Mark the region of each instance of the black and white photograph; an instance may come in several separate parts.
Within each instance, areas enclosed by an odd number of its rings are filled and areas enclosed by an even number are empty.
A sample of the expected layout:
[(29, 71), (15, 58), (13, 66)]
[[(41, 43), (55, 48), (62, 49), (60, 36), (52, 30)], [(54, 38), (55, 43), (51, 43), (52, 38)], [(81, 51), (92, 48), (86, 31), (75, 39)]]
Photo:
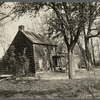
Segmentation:
[(22, 98), (29, 99), (27, 98), (38, 99), (89, 99), (100, 98), (100, 2), (83, 2), (78, 2), (0, 2), (0, 98)]

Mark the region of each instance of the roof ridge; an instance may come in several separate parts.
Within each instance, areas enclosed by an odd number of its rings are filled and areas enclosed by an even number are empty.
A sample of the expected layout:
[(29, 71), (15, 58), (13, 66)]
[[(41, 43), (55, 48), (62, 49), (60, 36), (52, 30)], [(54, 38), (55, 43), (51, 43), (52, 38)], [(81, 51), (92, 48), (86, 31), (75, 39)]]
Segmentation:
[(36, 37), (40, 39), (40, 41), (44, 42), (46, 41), (42, 41), (44, 40), (40, 38), (39, 34), (35, 34), (33, 33)]
[(37, 34), (33, 32), (25, 31), (23, 32), (22, 33), (33, 43), (45, 45), (54, 45), (56, 44), (52, 43), (52, 41), (48, 38), (44, 36), (41, 34)]
[[(53, 43), (49, 40), (50, 39), (45, 36), (45, 40), (47, 41), (48, 39), (48, 42), (52, 44)], [(42, 38), (44, 36), (40, 34), (39, 34)]]

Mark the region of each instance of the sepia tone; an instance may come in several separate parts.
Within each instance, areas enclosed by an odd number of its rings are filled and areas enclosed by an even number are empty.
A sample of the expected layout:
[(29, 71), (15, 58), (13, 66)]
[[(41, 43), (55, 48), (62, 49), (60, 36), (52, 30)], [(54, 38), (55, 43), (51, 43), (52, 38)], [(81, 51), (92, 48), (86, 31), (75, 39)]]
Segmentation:
[(56, 99), (62, 98), (67, 99), (71, 98), (80, 99), (87, 99), (100, 98), (100, 39), (100, 3), (98, 2), (0, 2), (0, 43), (0, 98), (27, 98)]

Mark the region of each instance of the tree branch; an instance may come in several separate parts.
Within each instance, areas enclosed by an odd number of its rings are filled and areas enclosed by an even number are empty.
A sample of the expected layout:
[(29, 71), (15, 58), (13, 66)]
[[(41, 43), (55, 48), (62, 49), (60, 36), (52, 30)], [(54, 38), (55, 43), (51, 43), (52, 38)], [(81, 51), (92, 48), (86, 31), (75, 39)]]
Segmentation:
[[(54, 3), (52, 3), (52, 8), (55, 12), (57, 16), (59, 19), (60, 21), (61, 19), (61, 17), (58, 10), (56, 8)], [(63, 37), (64, 35), (64, 40), (68, 48), (70, 46), (68, 42), (68, 38), (66, 36), (65, 31), (62, 31)], [(63, 22), (61, 25), (61, 26), (63, 30)]]
[(68, 16), (66, 4), (65, 2), (62, 2), (64, 9), (66, 17), (67, 22), (66, 20), (67, 24), (68, 25), (69, 25), (68, 22), (69, 19)]
[(0, 2), (0, 6), (4, 4), (4, 2)]
[(61, 22), (62, 25), (65, 25), (66, 28), (68, 28), (68, 22), (64, 20), (63, 16), (62, 18), (62, 13), (61, 15), (56, 7), (57, 7), (54, 3), (50, 3), (53, 5), (51, 6), (52, 8), (55, 12), (57, 16)]
[(100, 34), (100, 30), (96, 35), (92, 35), (87, 37), (89, 39), (95, 37), (96, 37)]
[(74, 39), (71, 44), (71, 49), (73, 50), (74, 47), (77, 42), (80, 35), (80, 27), (79, 25), (77, 32), (77, 33)]
[(95, 29), (90, 29), (90, 31), (97, 30), (97, 28), (93, 28)]

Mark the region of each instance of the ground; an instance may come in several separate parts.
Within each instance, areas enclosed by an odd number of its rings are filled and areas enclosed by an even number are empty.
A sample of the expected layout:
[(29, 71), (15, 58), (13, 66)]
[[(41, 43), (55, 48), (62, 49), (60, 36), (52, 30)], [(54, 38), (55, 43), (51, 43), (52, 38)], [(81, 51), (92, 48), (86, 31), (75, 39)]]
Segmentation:
[[(11, 79), (1, 79), (0, 82), (0, 98), (53, 98), (51, 99), (58, 98), (99, 98), (100, 96), (100, 85), (99, 87), (100, 81), (100, 70), (98, 69), (96, 69), (95, 72), (89, 72), (86, 75), (87, 71), (85, 70), (77, 70), (76, 73), (76, 78), (72, 80), (65, 77), (68, 75), (65, 73), (56, 73), (48, 72), (44, 74), (41, 75), (41, 78), (27, 77)], [(81, 75), (81, 79), (80, 77)]]

